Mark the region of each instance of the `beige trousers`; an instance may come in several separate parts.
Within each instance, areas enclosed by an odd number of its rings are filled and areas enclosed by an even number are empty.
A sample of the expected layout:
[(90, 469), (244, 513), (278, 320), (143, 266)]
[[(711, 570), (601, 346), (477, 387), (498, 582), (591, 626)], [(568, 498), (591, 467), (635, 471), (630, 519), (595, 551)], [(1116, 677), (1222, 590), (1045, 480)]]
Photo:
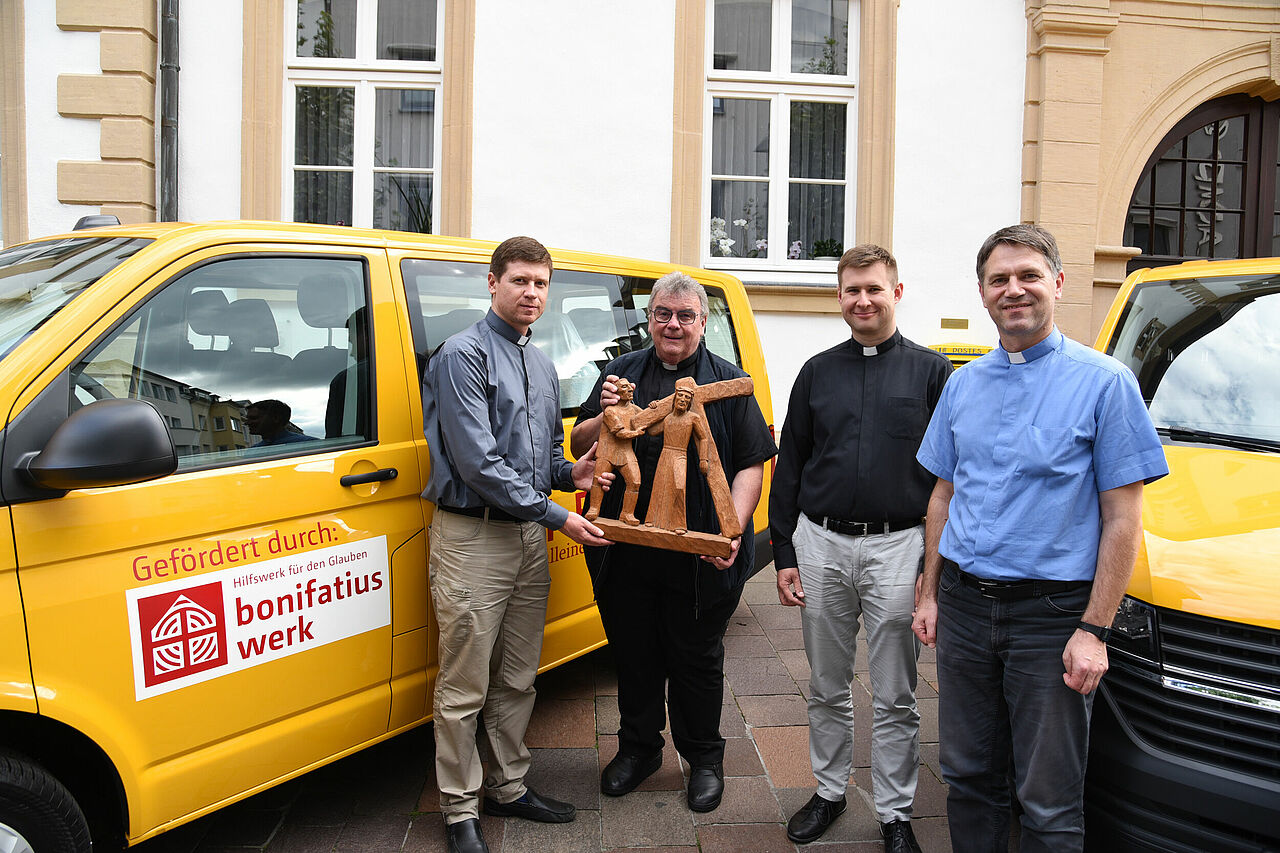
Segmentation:
[[(433, 697), (437, 781), (446, 824), (478, 817), (481, 784), (497, 802), (509, 802), (525, 794), (524, 777), (530, 765), (530, 754), (523, 741), (535, 700), (534, 681), (539, 661), (550, 581), (545, 528), (536, 523), (495, 522), (437, 510), (430, 528), (429, 573), (439, 632), (439, 668)], [(482, 710), (491, 763), (489, 774), (484, 778), (476, 740), (478, 716)]]

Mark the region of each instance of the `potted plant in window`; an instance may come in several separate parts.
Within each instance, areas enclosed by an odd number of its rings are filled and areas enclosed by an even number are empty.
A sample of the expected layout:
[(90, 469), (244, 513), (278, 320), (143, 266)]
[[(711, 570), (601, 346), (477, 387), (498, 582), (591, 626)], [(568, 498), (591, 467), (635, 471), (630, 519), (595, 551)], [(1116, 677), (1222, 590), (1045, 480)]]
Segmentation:
[(843, 252), (842, 242), (834, 239), (817, 239), (813, 244), (811, 257), (816, 260), (837, 260)]

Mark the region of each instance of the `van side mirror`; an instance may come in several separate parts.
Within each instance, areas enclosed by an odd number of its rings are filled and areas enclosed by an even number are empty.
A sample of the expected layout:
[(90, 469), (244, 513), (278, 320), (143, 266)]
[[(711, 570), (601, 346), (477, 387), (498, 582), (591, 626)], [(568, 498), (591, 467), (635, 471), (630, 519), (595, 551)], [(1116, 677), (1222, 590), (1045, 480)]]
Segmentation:
[(53, 433), (42, 451), (24, 454), (17, 462), (17, 466), (32, 483), (44, 489), (63, 490), (131, 484), (166, 476), (176, 471), (178, 459), (168, 428), (158, 412), (147, 402), (131, 399), (110, 399), (93, 402), (70, 415)]

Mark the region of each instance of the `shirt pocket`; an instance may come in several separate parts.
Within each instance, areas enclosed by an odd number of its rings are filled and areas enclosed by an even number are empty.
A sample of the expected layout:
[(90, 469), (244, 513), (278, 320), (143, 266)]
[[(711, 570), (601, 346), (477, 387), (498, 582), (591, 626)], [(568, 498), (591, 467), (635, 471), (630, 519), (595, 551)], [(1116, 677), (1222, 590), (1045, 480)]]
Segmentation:
[(1075, 457), (1077, 453), (1075, 432), (1070, 427), (1050, 428), (1027, 425), (1020, 438), (1021, 451), (1018, 458), (1018, 469), (1023, 475), (1047, 480), (1069, 476), (1073, 473)]
[(888, 397), (885, 414), (886, 420), (886, 431), (890, 438), (919, 441), (923, 438), (928, 424), (928, 410), (924, 399), (908, 397)]

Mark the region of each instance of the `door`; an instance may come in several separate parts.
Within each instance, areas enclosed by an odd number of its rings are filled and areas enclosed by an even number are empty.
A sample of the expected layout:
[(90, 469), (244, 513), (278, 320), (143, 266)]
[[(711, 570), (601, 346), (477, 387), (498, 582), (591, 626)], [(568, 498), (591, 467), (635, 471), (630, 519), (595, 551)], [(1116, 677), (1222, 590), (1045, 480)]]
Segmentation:
[[(13, 524), (31, 642), (31, 663), (42, 710), (95, 738), (123, 772), (133, 837), (383, 735), (390, 711), (396, 577), (424, 576), (418, 464), (408, 422), (405, 351), (382, 252), (247, 246), (204, 250), (175, 261), (139, 289), (135, 307), (102, 320), (33, 386), (31, 412), (67, 412), (98, 399), (127, 397), (150, 402), (167, 422), (180, 459), (177, 473), (158, 480), (13, 504)], [(19, 414), (9, 430), (32, 429)]]

